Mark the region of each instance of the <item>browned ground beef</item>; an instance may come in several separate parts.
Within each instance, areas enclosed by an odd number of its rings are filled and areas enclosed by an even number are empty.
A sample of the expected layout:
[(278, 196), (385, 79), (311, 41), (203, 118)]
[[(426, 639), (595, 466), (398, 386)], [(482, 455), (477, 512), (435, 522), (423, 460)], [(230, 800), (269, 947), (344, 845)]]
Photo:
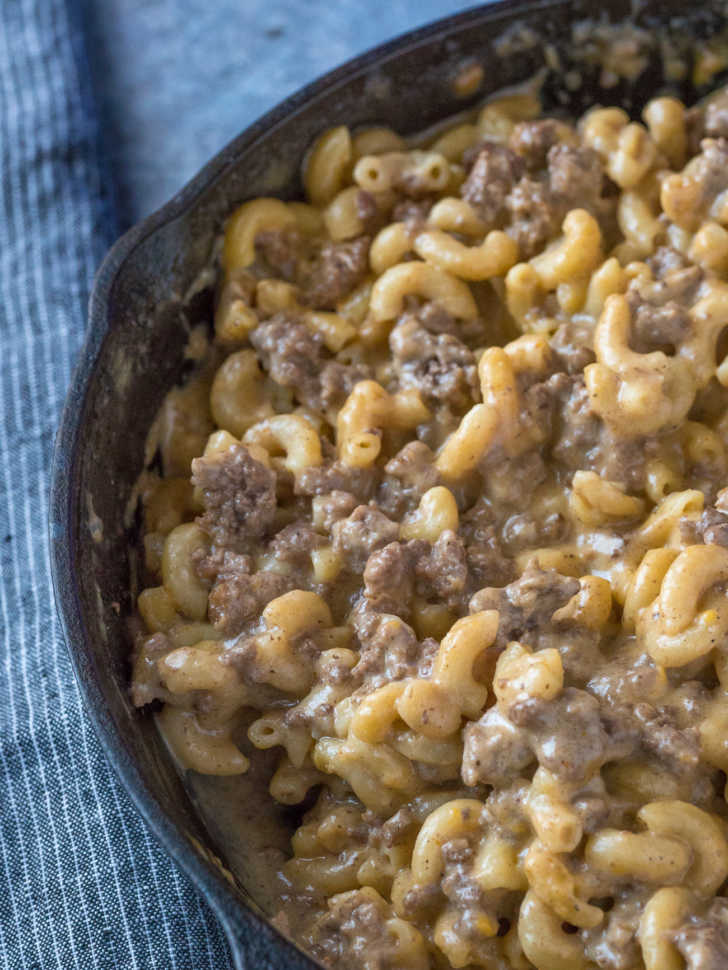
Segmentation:
[(294, 587), (291, 580), (281, 574), (270, 572), (250, 572), (242, 570), (225, 570), (218, 578), (211, 590), (209, 598), (209, 618), (216, 628), (226, 637), (232, 637), (240, 634), (247, 624), (257, 620), (265, 606), (273, 599)]
[(399, 524), (388, 519), (377, 507), (369, 505), (359, 505), (347, 518), (336, 521), (332, 529), (333, 545), (346, 559), (348, 567), (354, 572), (361, 573), (371, 552), (395, 540), (399, 534)]
[(299, 263), (305, 252), (305, 239), (296, 228), (277, 229), (263, 230), (256, 235), (255, 242), (256, 253), (272, 274), (289, 282), (295, 282), (299, 273)]
[(334, 309), (337, 302), (345, 297), (363, 280), (368, 268), (369, 235), (342, 242), (325, 241), (320, 247), (312, 249), (309, 241), (297, 229), (285, 228), (265, 230), (258, 233), (255, 240), (256, 252), (266, 269), (274, 275), (299, 286), (305, 303), (317, 309)]
[(328, 913), (321, 918), (316, 928), (314, 954), (331, 965), (343, 957), (352, 956), (363, 961), (365, 953), (368, 964), (373, 970), (383, 970), (392, 965), (391, 961), (394, 954), (394, 941), (385, 931), (385, 920), (380, 909), (366, 898), (362, 891), (352, 891), (332, 904)]
[(706, 135), (712, 138), (728, 138), (728, 96), (724, 91), (717, 97), (710, 100), (705, 110), (704, 129)]
[(474, 355), (458, 338), (446, 333), (433, 334), (418, 324), (415, 318), (409, 317), (395, 327), (390, 336), (390, 347), (400, 387), (411, 387), (419, 390), (426, 402), (446, 402), (456, 411), (462, 411), (472, 404), (478, 393), (479, 386)]
[(258, 538), (269, 529), (275, 515), (276, 501), (274, 473), (252, 457), (243, 445), (234, 445), (222, 454), (207, 458), (197, 458), (192, 463), (192, 483), (201, 489), (205, 511), (199, 520), (201, 526), (217, 545), (235, 551), (245, 551), (251, 540)]
[(554, 232), (558, 225), (560, 210), (554, 203), (551, 192), (547, 184), (542, 181), (525, 176), (518, 181), (505, 199), (510, 221), (509, 231), (519, 245), (519, 249), (524, 258), (534, 255)]
[(367, 191), (361, 189), (357, 192), (356, 199), (356, 208), (357, 214), (363, 226), (365, 233), (372, 236), (386, 223), (387, 219), (386, 212), (379, 208), (377, 201), (374, 195)]
[(713, 901), (704, 917), (695, 914), (674, 932), (673, 937), (675, 945), (686, 961), (686, 970), (723, 970), (728, 964), (728, 900), (719, 896)]
[(364, 581), (364, 593), (368, 605), (376, 612), (396, 614), (405, 618), (409, 617), (411, 600), (414, 590), (414, 558), (406, 544), (393, 541), (371, 554), (367, 560), (363, 575)]
[(321, 338), (310, 330), (296, 315), (288, 312), (280, 312), (260, 324), (250, 335), (250, 341), (258, 353), (264, 368), (279, 385), (293, 389), (298, 399), (305, 402), (314, 399), (320, 387), (320, 374), (323, 356), (323, 344)]
[(362, 598), (351, 615), (360, 647), (360, 660), (352, 673), (363, 680), (366, 692), (374, 689), (382, 683), (421, 673), (426, 676), (438, 643), (432, 639), (419, 642), (412, 628), (398, 616), (373, 610), (367, 598)]
[(728, 547), (728, 513), (714, 507), (708, 507), (703, 512), (698, 524), (698, 534), (706, 544), (713, 544)]
[(507, 147), (495, 142), (483, 142), (467, 177), (461, 188), (461, 196), (472, 205), (475, 210), (487, 224), (495, 223), (503, 216), (507, 197), (523, 173), (524, 165), (522, 159)]
[(531, 566), (514, 582), (502, 588), (482, 588), (472, 599), (470, 605), (471, 613), (487, 609), (499, 610), (498, 644), (504, 646), (512, 640), (522, 640), (530, 644), (541, 634), (547, 634), (552, 627), (552, 615), (579, 591), (579, 581), (561, 575), (554, 570), (545, 571)]
[(509, 138), (508, 146), (523, 159), (529, 171), (539, 171), (545, 167), (549, 150), (563, 140), (565, 125), (553, 119), (537, 119), (539, 120), (521, 122), (516, 125)]
[(346, 465), (335, 459), (320, 466), (305, 469), (295, 483), (297, 493), (311, 496), (327, 494), (334, 490), (345, 491), (355, 495), (360, 502), (368, 501), (377, 485), (380, 477), (379, 469), (375, 468), (360, 469)]
[(350, 241), (338, 243), (328, 242), (324, 244), (317, 259), (305, 271), (300, 281), (305, 301), (315, 309), (335, 309), (336, 303), (348, 295), (364, 278), (368, 269), (369, 237), (365, 236)]
[(320, 391), (314, 402), (316, 409), (324, 412), (340, 409), (356, 384), (371, 377), (371, 369), (364, 364), (345, 364), (334, 360), (326, 363), (321, 370), (319, 380)]

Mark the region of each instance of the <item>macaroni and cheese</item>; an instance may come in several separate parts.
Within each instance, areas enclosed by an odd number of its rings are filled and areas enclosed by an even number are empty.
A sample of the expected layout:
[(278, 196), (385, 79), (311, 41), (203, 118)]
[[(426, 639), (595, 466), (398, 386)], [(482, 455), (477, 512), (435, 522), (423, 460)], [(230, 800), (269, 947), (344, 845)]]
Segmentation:
[(594, 108), (575, 124), (543, 116), (530, 95), (498, 97), (468, 121), (412, 143), (386, 128), (329, 130), (314, 144), (304, 168), (305, 202), (258, 198), (240, 205), (226, 225), (210, 346), (187, 381), (169, 394), (151, 433), (156, 458), (143, 478), (145, 588), (139, 597), (131, 692), (138, 707), (154, 703), (165, 740), (184, 768), (216, 775), (244, 774), (263, 749), (276, 753), (269, 794), (301, 811), (286, 865), (284, 912), (299, 912), (298, 938), (323, 965), (371, 970), (482, 968), (522, 970), (717, 970), (728, 967), (728, 808), (728, 341), (728, 90), (691, 110), (672, 97), (655, 98), (635, 121), (618, 107)]

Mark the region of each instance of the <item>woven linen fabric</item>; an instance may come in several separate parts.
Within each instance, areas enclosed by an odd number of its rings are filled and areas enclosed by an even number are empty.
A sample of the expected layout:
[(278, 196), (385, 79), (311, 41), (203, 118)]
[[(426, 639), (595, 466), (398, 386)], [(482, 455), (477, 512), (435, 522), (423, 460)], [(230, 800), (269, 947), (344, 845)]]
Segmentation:
[(97, 151), (97, 128), (80, 25), (65, 0), (5, 0), (0, 5), (0, 356), (0, 513), (1, 583), (0, 598), (4, 675), (0, 684), (0, 967), (10, 970), (127, 970), (131, 968), (223, 970), (231, 965), (222, 931), (192, 886), (158, 846), (114, 776), (84, 714), (54, 608), (49, 571), (46, 510), (53, 439), (74, 360), (83, 337), (86, 305), (93, 274), (116, 231)]
[[(111, 770), (83, 709), (53, 603), (46, 518), (51, 453), (62, 404), (84, 334), (87, 300), (94, 272), (119, 230), (157, 205), (233, 134), (295, 87), (362, 48), (432, 17), (453, 12), (448, 3), (390, 3), (361, 30), (341, 26), (338, 44), (323, 43), (337, 30), (333, 4), (310, 0), (300, 32), (288, 29), (298, 7), (292, 2), (181, 0), (0, 0), (0, 536), (0, 639), (4, 671), (0, 694), (0, 970), (225, 970), (232, 964), (221, 928), (188, 879), (159, 847)], [(254, 28), (272, 42), (262, 53), (270, 62), (254, 72), (255, 95), (246, 99), (249, 70), (235, 71), (236, 49), (230, 38), (231, 16), (240, 46)], [(309, 54), (293, 69), (273, 42), (288, 30), (286, 57), (292, 57), (299, 34)], [(99, 147), (102, 133), (113, 151), (109, 165)], [(184, 59), (185, 39), (198, 53), (190, 64)], [(171, 164), (185, 145), (182, 167)], [(164, 47), (175, 40), (171, 62)]]

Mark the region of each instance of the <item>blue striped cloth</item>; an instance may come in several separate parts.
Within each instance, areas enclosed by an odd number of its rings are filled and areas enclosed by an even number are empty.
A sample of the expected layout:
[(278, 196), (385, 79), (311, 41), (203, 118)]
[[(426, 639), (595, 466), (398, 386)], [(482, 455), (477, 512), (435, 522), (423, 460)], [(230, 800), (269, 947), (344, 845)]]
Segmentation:
[(83, 713), (53, 604), (49, 573), (46, 510), (52, 442), (71, 370), (83, 337), (86, 304), (94, 270), (117, 232), (97, 146), (98, 126), (92, 100), (83, 37), (71, 5), (61, 0), (4, 0), (0, 5), (0, 298), (0, 398), (3, 418), (0, 433), (0, 546), (3, 554), (0, 599), (4, 675), (0, 683), (0, 852), (0, 967), (16, 970), (101, 970), (123, 968), (222, 970), (231, 965), (222, 932), (196, 892), (157, 845), (116, 780)]
[[(0, 630), (4, 671), (0, 691), (0, 970), (224, 970), (232, 965), (221, 929), (190, 883), (160, 849), (113, 775), (84, 715), (53, 605), (49, 570), (46, 510), (52, 444), (71, 370), (83, 338), (86, 305), (93, 274), (118, 229), (162, 201), (217, 148), (258, 113), (310, 77), (369, 44), (461, 5), (445, 2), (395, 2), (377, 19), (354, 2), (340, 15), (339, 34), (329, 0), (310, 0), (304, 24), (289, 23), (298, 7), (290, 0), (211, 3), (199, 0), (0, 0)], [(275, 83), (249, 90), (250, 72), (235, 67), (251, 28), (271, 40), (253, 77)], [(197, 58), (167, 61), (164, 37), (175, 37), (176, 52), (185, 52), (180, 29)], [(112, 135), (113, 165), (105, 164), (100, 148), (101, 129)], [(309, 52), (296, 69), (289, 67), (298, 42)], [(177, 90), (187, 91), (184, 104), (174, 98)], [(272, 43), (287, 33), (287, 47)], [(113, 196), (125, 203), (116, 213)]]

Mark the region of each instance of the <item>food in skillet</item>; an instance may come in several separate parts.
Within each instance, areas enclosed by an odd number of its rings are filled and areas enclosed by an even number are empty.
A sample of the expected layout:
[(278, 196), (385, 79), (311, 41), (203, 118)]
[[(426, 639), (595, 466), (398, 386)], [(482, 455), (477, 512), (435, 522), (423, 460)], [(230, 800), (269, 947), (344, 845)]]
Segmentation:
[(253, 199), (234, 211), (225, 229), (213, 342), (195, 334), (199, 365), (185, 385), (170, 392), (149, 437), (161, 471), (144, 476), (146, 587), (137, 599), (144, 631), (136, 637), (132, 690), (136, 704), (162, 703), (158, 724), (183, 767), (206, 774), (242, 774), (259, 748), (278, 752), (269, 793), (283, 804), (307, 806), (284, 871), (287, 895), (280, 918), (324, 965), (386, 970), (454, 967), (639, 970), (717, 970), (728, 967), (728, 847), (724, 790), (728, 768), (728, 357), (728, 94), (690, 111), (672, 97), (654, 99), (636, 123), (618, 108), (595, 108), (574, 124), (542, 116), (530, 95), (506, 95), (428, 141), (409, 142), (387, 129), (328, 131), (316, 143), (305, 167), (306, 203)]

